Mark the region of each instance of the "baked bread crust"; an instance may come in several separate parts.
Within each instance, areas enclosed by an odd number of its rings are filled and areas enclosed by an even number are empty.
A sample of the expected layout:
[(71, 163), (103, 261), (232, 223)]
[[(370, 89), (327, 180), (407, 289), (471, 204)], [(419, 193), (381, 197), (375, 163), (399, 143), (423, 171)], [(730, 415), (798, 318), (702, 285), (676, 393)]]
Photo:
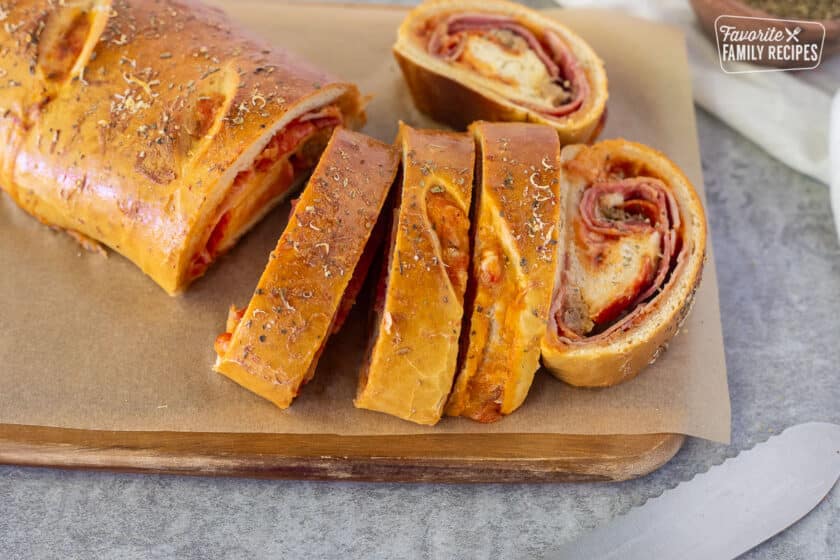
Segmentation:
[(472, 270), (470, 292), (475, 295), (469, 301), (469, 325), (455, 383), (446, 408), (447, 415), (468, 417), (483, 422), (495, 421), (517, 409), (524, 401), (539, 365), (540, 343), (545, 331), (556, 267), (558, 239), (563, 236), (558, 227), (560, 214), (559, 141), (553, 129), (543, 125), (516, 123), (494, 123), (476, 122), (470, 128), (479, 147), (480, 157)]
[[(601, 60), (583, 39), (556, 21), (518, 4), (501, 0), (427, 0), (410, 12), (400, 27), (393, 51), (403, 73), (417, 108), (434, 119), (460, 130), (477, 120), (496, 121), (531, 122), (549, 125), (556, 129), (562, 144), (594, 141), (602, 128), (606, 117), (607, 89), (607, 77)], [(590, 91), (581, 108), (565, 116), (555, 118), (512, 101), (482, 85), (471, 72), (456, 67), (427, 52), (419, 37), (425, 24), (431, 18), (464, 13), (487, 14), (509, 16), (533, 31), (551, 30), (561, 38), (582, 68)]]
[(293, 213), (269, 260), (247, 309), (240, 313), (233, 310), (226, 332), (217, 339), (215, 370), (281, 408), (287, 408), (305, 383), (311, 379), (326, 341), (343, 317), (338, 317), (352, 279), (368, 242), (397, 171), (399, 156), (392, 147), (361, 134), (338, 128), (330, 140), (309, 182), (297, 202)]
[(387, 413), (416, 423), (432, 425), (439, 421), (455, 375), (463, 310), (463, 302), (469, 268), (469, 220), (475, 159), (474, 140), (467, 134), (415, 129), (401, 123), (397, 142), (402, 154), (402, 182), (399, 208), (395, 212), (391, 243), (381, 285), (381, 294), (367, 358), (360, 377), (355, 407)]
[[(651, 177), (662, 182), (672, 194), (679, 212), (679, 238), (680, 248), (665, 282), (652, 297), (636, 305), (624, 319), (600, 335), (573, 340), (560, 336), (557, 317), (561, 304), (556, 296), (563, 282), (563, 267), (558, 267), (558, 276), (548, 329), (542, 344), (542, 362), (558, 378), (572, 385), (587, 387), (607, 387), (631, 379), (658, 357), (681, 326), (690, 310), (700, 281), (706, 253), (706, 221), (702, 204), (693, 186), (680, 169), (662, 153), (642, 144), (618, 139), (600, 142), (590, 147), (580, 145), (564, 147), (562, 154), (563, 167), (562, 186), (565, 195), (564, 206), (568, 206), (569, 196), (606, 177), (606, 169), (614, 165), (632, 172), (624, 174), (626, 178)], [(567, 226), (563, 252), (570, 248), (571, 226)], [(564, 215), (573, 217), (579, 208), (564, 208)]]
[(88, 2), (96, 23), (88, 29), (80, 59), (58, 80), (50, 80), (43, 48), (71, 45), (76, 32), (59, 30), (46, 41), (51, 22), (75, 4), (32, 0), (15, 3), (5, 20), (16, 31), (0, 34), (0, 48), (9, 55), (8, 69), (16, 86), (0, 90), (0, 137), (5, 143), (0, 168), (3, 188), (20, 206), (44, 222), (103, 243), (129, 258), (169, 293), (179, 292), (204, 271), (193, 266), (195, 257), (205, 249), (227, 209), (239, 208), (238, 222), (225, 234), (223, 252), (290, 189), (274, 192), (266, 185), (235, 189), (237, 174), (247, 171), (276, 134), (282, 135), (295, 120), (328, 106), (337, 106), (344, 125), (353, 127), (364, 119), (357, 87), (342, 82), (287, 52), (271, 47), (231, 23), (222, 12), (190, 0), (141, 1)]

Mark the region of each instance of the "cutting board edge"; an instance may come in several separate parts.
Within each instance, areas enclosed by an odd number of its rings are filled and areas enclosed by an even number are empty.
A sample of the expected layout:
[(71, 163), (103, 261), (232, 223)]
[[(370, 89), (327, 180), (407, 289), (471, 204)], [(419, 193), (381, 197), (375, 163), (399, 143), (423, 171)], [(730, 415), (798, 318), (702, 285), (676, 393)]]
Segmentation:
[(185, 475), (310, 480), (340, 480), (394, 482), (444, 482), (448, 483), (622, 481), (645, 475), (664, 465), (679, 451), (685, 439), (683, 434), (610, 435), (598, 436), (543, 434), (440, 434), (425, 436), (355, 436), (276, 434), (169, 432), (114, 432), (0, 424), (0, 463), (9, 465)]

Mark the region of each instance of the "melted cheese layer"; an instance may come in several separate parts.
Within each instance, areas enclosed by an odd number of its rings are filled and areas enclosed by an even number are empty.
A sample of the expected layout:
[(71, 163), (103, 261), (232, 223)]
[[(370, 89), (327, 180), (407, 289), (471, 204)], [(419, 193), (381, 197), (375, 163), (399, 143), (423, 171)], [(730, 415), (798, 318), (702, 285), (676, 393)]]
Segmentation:
[(615, 307), (623, 302), (629, 303), (635, 300), (638, 296), (650, 283), (660, 257), (661, 237), (658, 231), (626, 236), (605, 243), (584, 245), (579, 243), (570, 255), (570, 266), (567, 273), (571, 285), (577, 287), (582, 301), (586, 308), (586, 314), (596, 323), (603, 321), (602, 316), (611, 312)]
[(503, 35), (506, 40), (511, 40), (513, 48), (502, 47), (497, 41), (477, 33), (470, 33), (464, 40), (464, 48), (456, 63), (467, 67), (474, 72), (487, 79), (487, 87), (507, 98), (520, 100), (534, 105), (551, 107), (550, 96), (565, 95), (561, 88), (554, 83), (546, 67), (536, 54), (518, 37), (507, 31), (497, 31), (497, 36)]

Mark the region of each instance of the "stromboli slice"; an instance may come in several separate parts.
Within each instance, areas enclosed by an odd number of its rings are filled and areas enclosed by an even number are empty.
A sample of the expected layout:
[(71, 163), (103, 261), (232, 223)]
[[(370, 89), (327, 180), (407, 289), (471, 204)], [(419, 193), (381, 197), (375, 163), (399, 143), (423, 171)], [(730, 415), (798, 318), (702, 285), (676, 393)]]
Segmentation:
[(218, 356), (214, 369), (281, 408), (288, 407), (303, 385), (311, 379), (328, 337), (341, 325), (369, 266), (369, 256), (375, 249), (371, 235), (396, 174), (399, 160), (393, 148), (363, 135), (339, 128), (334, 133), (299, 200), (260, 280), (248, 307), (243, 310), (231, 309), (225, 332), (217, 338), (215, 347)]
[(475, 157), (473, 140), (466, 134), (414, 129), (401, 123), (397, 142), (402, 152), (402, 181), (399, 206), (395, 213), (388, 258), (379, 287), (375, 323), (366, 361), (361, 373), (355, 403), (356, 407), (384, 412), (419, 424), (435, 424), (440, 419), (455, 373), (469, 262), (469, 217)]
[(565, 262), (559, 267), (548, 330), (542, 345), (543, 364), (558, 378), (577, 386), (608, 386), (630, 379), (656, 358), (687, 316), (700, 279), (705, 256), (706, 230), (704, 211), (694, 188), (679, 168), (662, 154), (644, 145), (623, 140), (609, 140), (590, 146), (568, 146), (562, 151), (565, 233), (564, 248)]
[(476, 139), (481, 157), (477, 184), (475, 226), (469, 306), (469, 330), (465, 332), (465, 343), (456, 380), (445, 412), (450, 415), (465, 416), (483, 422), (495, 421), (517, 409), (525, 399), (539, 364), (540, 342), (545, 332), (557, 259), (558, 238), (562, 224), (560, 220), (559, 141), (552, 128), (534, 124), (478, 122), (469, 127)]
[[(49, 24), (72, 4), (29, 0), (13, 4), (4, 22), (14, 27), (27, 23), (13, 34), (0, 34), (0, 47), (12, 53), (16, 75), (33, 63), (38, 68), (29, 81), (16, 86), (33, 102), (27, 105), (0, 89), (0, 128), (7, 145), (2, 157), (2, 187), (20, 206), (44, 222), (108, 246), (129, 258), (169, 293), (181, 292), (275, 204), (283, 199), (311, 168), (336, 125), (355, 126), (364, 119), (357, 87), (342, 82), (286, 52), (266, 45), (231, 24), (221, 12), (189, 0), (160, 1), (115, 0), (110, 10), (97, 8), (88, 11), (96, 16), (86, 35), (71, 23)], [(39, 48), (71, 48), (80, 36), (92, 37), (101, 26), (102, 31), (82, 68), (73, 58), (48, 57)], [(75, 60), (82, 60), (91, 42), (86, 38), (79, 53)], [(44, 85), (53, 74), (61, 86)], [(32, 48), (23, 37), (42, 42)]]
[(475, 120), (502, 121), (526, 121), (546, 124), (556, 128), (562, 143), (588, 142), (598, 136), (606, 114), (607, 80), (602, 62), (583, 39), (556, 21), (520, 5), (502, 0), (428, 0), (410, 12), (399, 29), (394, 51), (417, 107), (433, 118), (456, 128), (463, 128)]

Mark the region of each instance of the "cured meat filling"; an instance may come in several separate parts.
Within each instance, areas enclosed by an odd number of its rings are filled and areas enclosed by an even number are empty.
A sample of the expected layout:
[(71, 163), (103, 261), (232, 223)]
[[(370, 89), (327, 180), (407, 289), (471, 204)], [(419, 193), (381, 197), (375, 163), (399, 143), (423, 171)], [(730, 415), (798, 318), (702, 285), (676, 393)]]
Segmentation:
[(680, 215), (673, 195), (661, 180), (650, 177), (603, 179), (590, 185), (580, 193), (576, 212), (570, 223), (570, 242), (559, 288), (555, 298), (555, 318), (560, 336), (572, 342), (607, 335), (627, 324), (666, 284), (680, 253)]
[(552, 30), (533, 31), (513, 18), (498, 15), (465, 13), (453, 15), (428, 22), (422, 33), (429, 53), (494, 82), (500, 94), (505, 95), (516, 103), (555, 118), (566, 116), (580, 110), (589, 95), (589, 84), (583, 69), (565, 42)]

